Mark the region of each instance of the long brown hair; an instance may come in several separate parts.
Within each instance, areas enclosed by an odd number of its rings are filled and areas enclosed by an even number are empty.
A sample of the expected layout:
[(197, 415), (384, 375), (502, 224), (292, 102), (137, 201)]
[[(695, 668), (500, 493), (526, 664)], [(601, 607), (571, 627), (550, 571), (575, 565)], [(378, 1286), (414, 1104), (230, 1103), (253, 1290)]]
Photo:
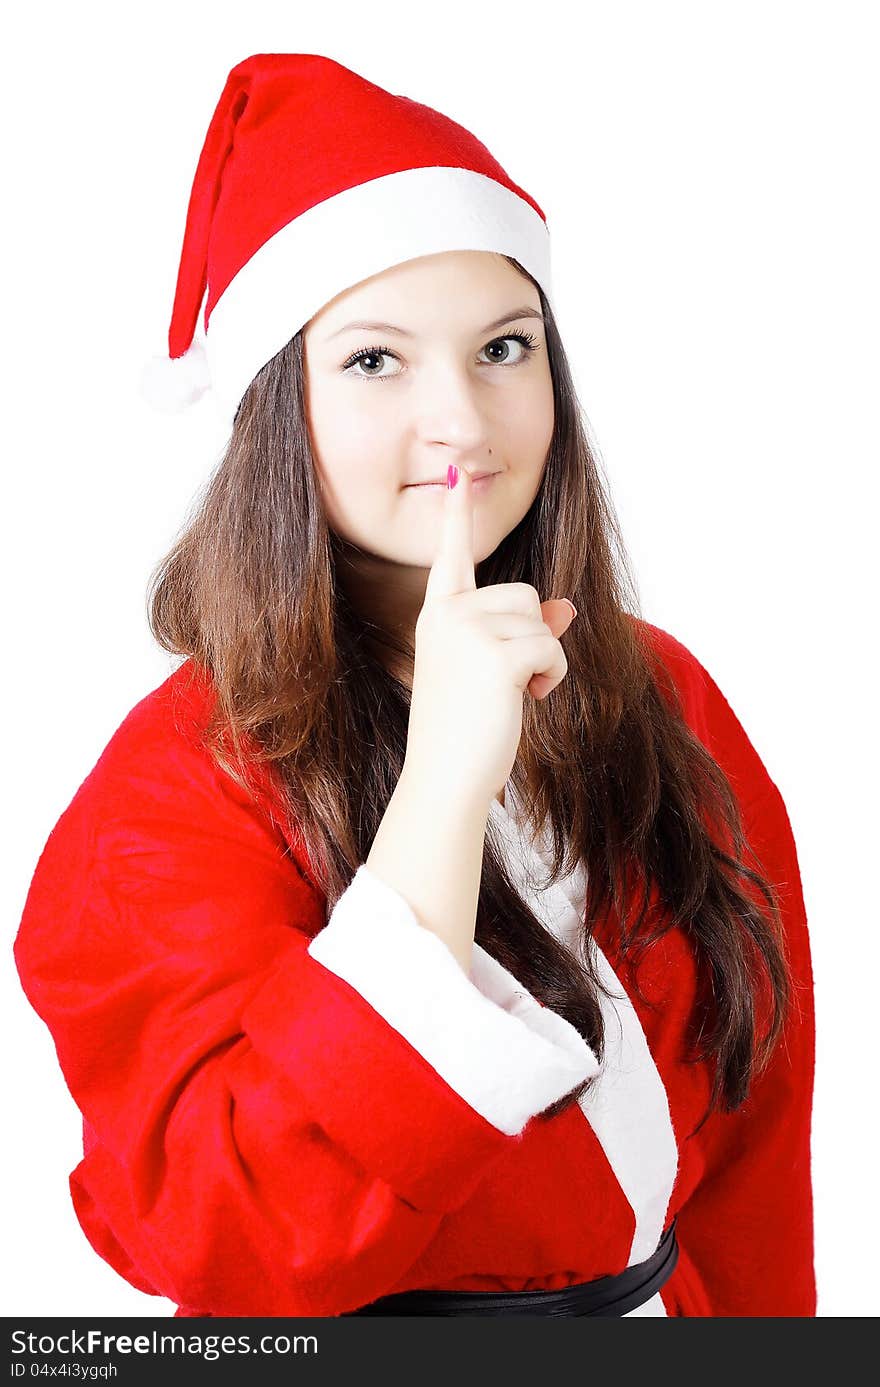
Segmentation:
[[(588, 872), (583, 957), (577, 957), (537, 920), (511, 882), (489, 819), (474, 937), (537, 998), (573, 1024), (601, 1059), (605, 1047), (592, 930), (611, 910), (619, 923), (619, 948), (635, 960), (674, 925), (682, 926), (693, 946), (699, 986), (689, 1027), (689, 1060), (715, 1062), (707, 1111), (739, 1107), (776, 1046), (792, 996), (778, 900), (773, 885), (744, 861), (745, 834), (729, 779), (686, 724), (672, 680), (663, 688), (641, 630), (638, 599), (615, 516), (581, 414), (565, 353), (547, 297), (516, 260), (505, 257), (540, 293), (554, 392), (555, 426), (539, 493), (522, 521), (476, 569), (477, 586), (524, 580), (546, 596), (571, 596), (580, 614), (564, 637), (569, 675), (543, 701), (524, 697), (522, 737), (511, 778), (534, 823), (552, 826), (553, 879), (582, 860)], [(345, 596), (346, 545), (329, 529), (319, 491), (308, 432), (301, 329), (258, 373), (241, 400), (227, 447), (179, 538), (151, 575), (147, 617), (157, 643), (209, 671), (216, 700), (203, 739), (219, 765), (248, 787), (247, 755), (278, 774), (291, 835), (305, 847), (310, 877), (326, 898), (327, 916), (367, 855), (404, 764), (410, 688), (387, 669), (378, 652), (396, 651), (412, 664), (414, 649), (357, 615)], [(769, 982), (771, 1020), (760, 1035), (755, 1020), (758, 989)], [(548, 1116), (576, 1101), (593, 1080), (587, 1080), (546, 1112)]]

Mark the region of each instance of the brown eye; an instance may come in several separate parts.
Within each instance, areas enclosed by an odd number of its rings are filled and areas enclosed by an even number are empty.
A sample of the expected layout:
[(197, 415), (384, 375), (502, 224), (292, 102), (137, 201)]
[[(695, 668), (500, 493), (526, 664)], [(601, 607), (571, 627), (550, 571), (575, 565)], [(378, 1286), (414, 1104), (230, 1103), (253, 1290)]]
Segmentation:
[[(518, 365), (529, 358), (537, 348), (537, 341), (531, 334), (523, 333), (514, 333), (495, 339), (482, 349), (488, 353), (493, 352), (500, 348), (502, 354), (494, 356), (492, 364), (511, 366)], [(517, 342), (522, 349), (519, 354), (514, 354), (514, 359), (510, 362), (510, 348), (507, 344), (511, 342)]]
[[(343, 364), (342, 371), (351, 371), (354, 375), (369, 379), (386, 380), (400, 372), (395, 372), (390, 375), (380, 373), (382, 369), (373, 369), (378, 361), (385, 357), (396, 359), (390, 347), (372, 346), (352, 354)], [(368, 369), (360, 370), (361, 363), (365, 363)], [(360, 369), (353, 371), (356, 365)]]

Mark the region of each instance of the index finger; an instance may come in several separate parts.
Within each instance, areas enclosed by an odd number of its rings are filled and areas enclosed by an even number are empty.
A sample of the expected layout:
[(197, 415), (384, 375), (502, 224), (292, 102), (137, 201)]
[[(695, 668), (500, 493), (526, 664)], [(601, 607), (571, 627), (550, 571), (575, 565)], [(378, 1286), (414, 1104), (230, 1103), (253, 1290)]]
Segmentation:
[(463, 468), (458, 468), (458, 483), (441, 497), (443, 512), (439, 528), (438, 547), (426, 584), (426, 599), (476, 589), (474, 562), (474, 515), (471, 475)]

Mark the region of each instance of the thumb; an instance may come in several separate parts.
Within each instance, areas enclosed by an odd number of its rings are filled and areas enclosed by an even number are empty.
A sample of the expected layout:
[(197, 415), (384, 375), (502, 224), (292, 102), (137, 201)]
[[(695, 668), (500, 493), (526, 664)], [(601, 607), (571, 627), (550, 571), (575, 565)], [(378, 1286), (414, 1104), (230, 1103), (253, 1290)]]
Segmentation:
[(471, 475), (463, 468), (459, 467), (457, 484), (450, 488), (448, 479), (446, 492), (439, 497), (442, 509), (435, 559), (430, 569), (425, 592), (426, 601), (432, 598), (476, 589), (474, 565), (474, 519)]

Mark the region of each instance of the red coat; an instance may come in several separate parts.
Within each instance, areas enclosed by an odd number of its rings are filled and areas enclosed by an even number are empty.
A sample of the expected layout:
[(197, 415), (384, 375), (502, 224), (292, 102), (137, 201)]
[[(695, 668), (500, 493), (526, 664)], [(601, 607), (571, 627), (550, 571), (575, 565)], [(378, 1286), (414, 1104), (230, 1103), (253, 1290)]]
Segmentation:
[[(608, 929), (596, 939), (621, 988), (621, 1046), (609, 1042), (605, 1088), (549, 1121), (537, 1115), (598, 1065), (591, 1050), (563, 1018), (541, 1006), (477, 944), (470, 978), (435, 935), (417, 927), (405, 901), (362, 866), (328, 921), (300, 842), (286, 840), (277, 824), (271, 780), (255, 803), (200, 750), (195, 734), (207, 691), (187, 662), (131, 710), (53, 829), (37, 864), (14, 948), (25, 994), (51, 1031), (65, 1079), (84, 1120), (84, 1156), (69, 1177), (75, 1212), (94, 1250), (138, 1289), (175, 1300), (181, 1315), (332, 1316), (406, 1288), (546, 1290), (612, 1273), (649, 1255), (664, 1225), (676, 1214), (680, 1261), (658, 1297), (656, 1313), (686, 1316), (815, 1316), (810, 1151), (815, 1025), (810, 952), (796, 850), (783, 800), (724, 697), (696, 657), (666, 632), (646, 627), (683, 696), (687, 722), (731, 777), (751, 843), (781, 895), (798, 1004), (771, 1065), (740, 1112), (713, 1116), (696, 1137), (689, 1135), (705, 1108), (709, 1077), (704, 1067), (684, 1064), (682, 1043), (695, 978), (689, 944), (677, 928), (652, 947), (638, 974), (646, 1007)], [(577, 922), (577, 882), (547, 895), (549, 927)], [(492, 822), (510, 825), (498, 804)]]

